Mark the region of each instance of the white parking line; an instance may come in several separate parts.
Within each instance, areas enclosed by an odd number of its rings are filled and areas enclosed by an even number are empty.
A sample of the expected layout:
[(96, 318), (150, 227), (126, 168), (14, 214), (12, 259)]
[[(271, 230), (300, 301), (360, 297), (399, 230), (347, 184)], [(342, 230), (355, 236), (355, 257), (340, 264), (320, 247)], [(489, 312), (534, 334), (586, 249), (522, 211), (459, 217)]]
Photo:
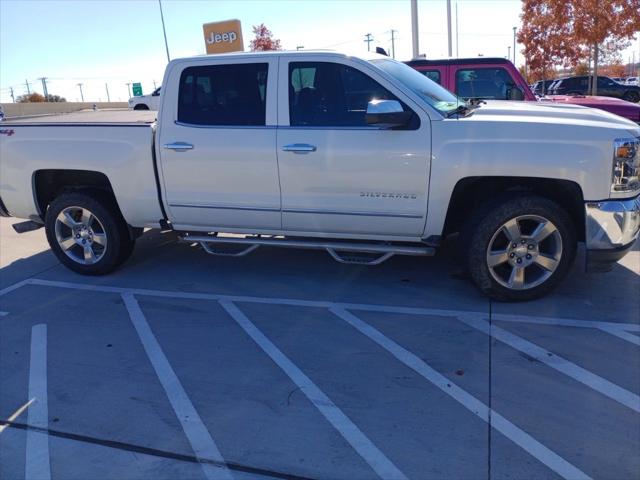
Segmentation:
[(32, 399), (31, 399), (27, 402), (17, 409), (12, 415), (7, 418), (7, 423), (0, 425), (0, 434), (11, 425), (10, 424), (9, 422), (13, 422), (31, 405), (34, 401), (33, 397)]
[[(31, 403), (28, 413), (28, 426), (48, 429), (47, 371), (47, 326), (43, 323), (32, 326), (28, 393)], [(49, 480), (51, 476), (49, 449), (49, 438), (47, 433), (28, 429), (26, 436), (26, 451), (25, 478), (31, 480)]]
[(197, 458), (202, 459), (208, 459), (218, 462), (221, 466), (204, 463), (200, 464), (207, 479), (212, 480), (231, 480), (232, 476), (229, 471), (224, 465), (224, 460), (218, 448), (180, 382), (152, 331), (135, 297), (129, 293), (123, 293), (122, 296), (131, 320), (147, 354), (177, 416)]
[(9, 314), (9, 312), (1, 311), (0, 312), (0, 316), (5, 316)]
[(640, 337), (629, 332), (622, 328), (606, 325), (608, 326), (603, 326), (599, 327), (600, 330), (607, 333), (634, 344), (640, 346)]
[(494, 428), (549, 468), (566, 479), (586, 479), (590, 477), (505, 418), (431, 367), (417, 356), (384, 335), (376, 329), (344, 309), (333, 307), (330, 311), (386, 350), (401, 362), (410, 368), (458, 402), (478, 417), (487, 422)]
[(1, 290), (0, 291), (0, 296), (2, 296), (12, 291), (22, 287), (23, 286), (31, 283), (32, 279), (26, 279), (11, 285)]
[(461, 315), (458, 320), (500, 341), (521, 352), (578, 381), (617, 402), (635, 411), (640, 413), (640, 397), (633, 393), (539, 346), (531, 342), (513, 334), (480, 318), (467, 315)]
[[(408, 307), (367, 304), (347, 303), (280, 298), (228, 295), (223, 295), (211, 293), (196, 293), (149, 289), (129, 288), (100, 285), (92, 285), (67, 282), (36, 279), (30, 279), (8, 287), (7, 292), (0, 291), (0, 296), (26, 284), (119, 294), (128, 293), (135, 295), (154, 296), (172, 298), (211, 300), (226, 300), (234, 302), (259, 303), (324, 308), (336, 307), (351, 310), (371, 311), (412, 315), (431, 315), (449, 317), (457, 317), (462, 314), (479, 315), (486, 315), (486, 312), (415, 307)], [(640, 332), (640, 324), (634, 323), (593, 321), (565, 318), (531, 316), (507, 314), (492, 314), (493, 318), (500, 321), (576, 327), (583, 328), (618, 327), (630, 332)]]
[(237, 323), (284, 372), (299, 388), (329, 422), (345, 439), (375, 472), (381, 479), (398, 480), (407, 478), (339, 408), (333, 402), (308, 376), (303, 372), (273, 343), (263, 334), (235, 304), (227, 300), (223, 300), (219, 303)]

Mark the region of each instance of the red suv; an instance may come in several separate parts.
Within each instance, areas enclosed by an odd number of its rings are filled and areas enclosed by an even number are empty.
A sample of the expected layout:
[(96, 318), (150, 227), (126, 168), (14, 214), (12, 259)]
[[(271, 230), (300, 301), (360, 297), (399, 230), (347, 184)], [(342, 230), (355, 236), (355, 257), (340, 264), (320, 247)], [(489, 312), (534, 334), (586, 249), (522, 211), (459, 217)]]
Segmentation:
[(431, 60), (411, 60), (406, 63), (452, 92), (465, 99), (544, 101), (549, 101), (580, 105), (604, 110), (640, 123), (640, 105), (614, 98), (598, 96), (569, 96), (563, 95), (542, 97), (540, 100), (532, 91), (520, 73), (510, 61), (503, 58), (478, 57), (478, 58)]

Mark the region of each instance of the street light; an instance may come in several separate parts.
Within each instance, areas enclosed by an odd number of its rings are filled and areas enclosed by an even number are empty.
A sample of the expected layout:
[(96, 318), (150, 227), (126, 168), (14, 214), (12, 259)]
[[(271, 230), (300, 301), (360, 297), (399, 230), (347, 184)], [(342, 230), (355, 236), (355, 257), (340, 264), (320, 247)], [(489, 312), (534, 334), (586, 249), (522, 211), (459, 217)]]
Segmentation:
[(517, 27), (514, 26), (513, 29), (513, 60), (514, 66), (516, 63), (516, 33)]
[(130, 87), (131, 83), (126, 83), (128, 91), (129, 98), (131, 98), (131, 92)]
[(161, 0), (158, 0), (160, 12), (163, 31), (165, 45), (167, 58), (167, 61), (170, 62), (170, 58), (168, 46), (167, 38), (164, 20), (162, 7)]

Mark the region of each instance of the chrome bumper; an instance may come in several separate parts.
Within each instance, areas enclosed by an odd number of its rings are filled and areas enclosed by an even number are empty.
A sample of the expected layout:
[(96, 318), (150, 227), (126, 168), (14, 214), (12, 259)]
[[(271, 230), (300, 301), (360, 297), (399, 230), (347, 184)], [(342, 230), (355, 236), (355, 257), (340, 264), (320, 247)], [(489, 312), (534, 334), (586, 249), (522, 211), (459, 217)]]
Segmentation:
[(587, 270), (592, 271), (606, 271), (630, 250), (640, 235), (640, 196), (631, 199), (613, 200), (598, 202), (587, 202), (585, 206), (587, 262)]

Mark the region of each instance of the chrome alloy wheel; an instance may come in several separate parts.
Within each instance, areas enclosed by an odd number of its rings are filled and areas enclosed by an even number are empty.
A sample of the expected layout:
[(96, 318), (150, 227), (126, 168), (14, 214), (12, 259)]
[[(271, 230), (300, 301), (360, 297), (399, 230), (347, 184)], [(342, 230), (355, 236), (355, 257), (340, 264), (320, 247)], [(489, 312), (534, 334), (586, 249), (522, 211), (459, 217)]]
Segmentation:
[(536, 287), (546, 281), (556, 271), (562, 256), (562, 238), (556, 226), (549, 220), (543, 217), (535, 215), (522, 215), (509, 220), (500, 227), (490, 240), (486, 254), (487, 265), (490, 273), (494, 280), (504, 287), (515, 290), (524, 290)]
[(107, 246), (107, 238), (105, 230), (98, 218), (85, 208), (74, 206), (70, 206), (61, 211), (55, 221), (55, 236), (62, 251), (75, 262), (85, 265), (95, 264), (104, 256)]

